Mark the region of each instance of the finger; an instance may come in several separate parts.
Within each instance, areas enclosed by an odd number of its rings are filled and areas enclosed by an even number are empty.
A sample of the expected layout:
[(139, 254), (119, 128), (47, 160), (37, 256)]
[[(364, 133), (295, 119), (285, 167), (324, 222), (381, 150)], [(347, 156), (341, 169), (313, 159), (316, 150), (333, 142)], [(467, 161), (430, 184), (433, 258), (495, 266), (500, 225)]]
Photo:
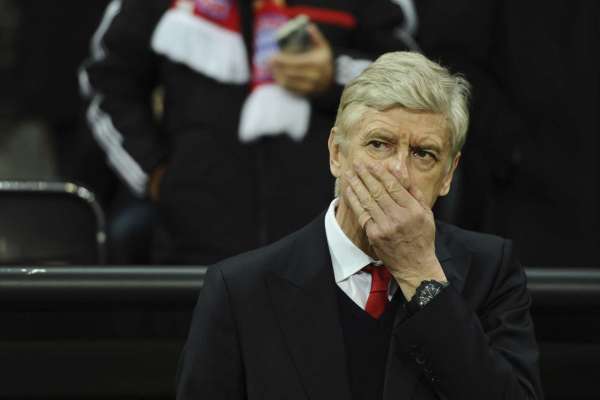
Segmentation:
[(296, 70), (280, 66), (281, 65), (274, 65), (271, 71), (274, 79), (278, 83), (284, 85), (294, 85), (295, 82), (304, 82), (300, 84), (303, 86), (312, 82), (312, 78), (310, 76), (304, 75)]
[(278, 84), (283, 87), (286, 87), (287, 83), (287, 78), (280, 68), (274, 67), (272, 70), (272, 74), (274, 81)]
[(372, 223), (374, 224), (373, 218), (371, 216), (363, 207), (360, 201), (351, 186), (348, 186), (345, 191), (346, 197), (351, 208), (353, 212), (357, 217), (357, 220), (362, 229), (365, 231), (368, 229), (367, 224)]
[(390, 172), (388, 168), (384, 168), (378, 165), (369, 164), (368, 167), (375, 179), (377, 179), (397, 206), (403, 207), (407, 207), (410, 200), (410, 194), (402, 184), (398, 178)]
[(308, 67), (314, 64), (314, 57), (313, 52), (316, 50), (308, 50), (301, 53), (290, 53), (280, 52), (275, 55), (271, 58), (271, 62), (273, 65), (277, 65), (285, 67), (290, 67), (303, 68)]
[(401, 175), (401, 171), (397, 174), (388, 168), (382, 168), (378, 171), (377, 178), (381, 180), (389, 194), (399, 206), (406, 208), (411, 207), (412, 198), (410, 193), (404, 185), (410, 185), (406, 182), (409, 180), (405, 175)]
[(305, 80), (318, 81), (321, 75), (320, 71), (313, 66), (307, 67), (301, 67), (301, 68), (294, 66), (280, 66), (281, 71), (293, 79), (300, 79)]
[(329, 46), (329, 42), (327, 40), (318, 28), (314, 23), (311, 23), (307, 28), (307, 30), (314, 45), (317, 47)]
[(398, 205), (391, 197), (384, 185), (372, 174), (377, 167), (368, 163), (366, 167), (361, 163), (355, 163), (355, 169), (359, 177), (364, 184), (374, 200), (378, 203), (380, 207), (388, 216), (398, 211), (397, 209)]
[(407, 183), (406, 188), (410, 194), (412, 201), (411, 200), (412, 207), (419, 208), (424, 208), (428, 209), (430, 208), (427, 204), (424, 195), (420, 189), (413, 181), (408, 168), (405, 168), (405, 179)]
[(299, 95), (305, 96), (310, 94), (314, 92), (314, 83), (311, 81), (302, 80), (294, 79), (287, 79), (285, 88)]
[(297, 94), (302, 95), (307, 95), (313, 92), (315, 87), (314, 82), (309, 80), (299, 79), (292, 79), (286, 75), (282, 73), (278, 72), (274, 72), (273, 76), (276, 83), (288, 90)]
[(280, 77), (286, 80), (290, 80), (305, 81), (312, 84), (315, 87), (321, 78), (321, 74), (316, 68), (312, 67), (300, 68), (287, 66), (282, 64), (273, 64), (271, 70), (274, 75), (276, 74)]
[(279, 65), (277, 63), (272, 70), (273, 75), (277, 83), (294, 92), (303, 95), (309, 95), (317, 92), (321, 84), (319, 71), (312, 67), (306, 68), (299, 68)]
[(397, 163), (391, 167), (391, 171), (398, 180), (404, 190), (398, 189), (397, 201), (401, 202), (404, 207), (410, 208), (414, 207), (419, 204), (419, 200), (415, 199), (414, 195), (411, 191), (414, 187), (408, 168), (400, 163)]
[(349, 170), (345, 175), (348, 183), (354, 191), (362, 206), (374, 220), (377, 225), (384, 226), (387, 222), (388, 219), (386, 215), (359, 178), (353, 171)]

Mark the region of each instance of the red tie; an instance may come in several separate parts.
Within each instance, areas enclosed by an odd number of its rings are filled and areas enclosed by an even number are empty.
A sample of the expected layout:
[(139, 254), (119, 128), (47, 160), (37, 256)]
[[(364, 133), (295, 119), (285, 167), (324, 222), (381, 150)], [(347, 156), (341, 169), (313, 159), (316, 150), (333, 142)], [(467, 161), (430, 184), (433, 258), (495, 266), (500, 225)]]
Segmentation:
[(368, 266), (363, 269), (370, 273), (372, 278), (370, 293), (364, 310), (374, 318), (377, 319), (382, 315), (388, 302), (388, 288), (392, 276), (387, 268), (383, 266), (378, 267), (372, 266)]

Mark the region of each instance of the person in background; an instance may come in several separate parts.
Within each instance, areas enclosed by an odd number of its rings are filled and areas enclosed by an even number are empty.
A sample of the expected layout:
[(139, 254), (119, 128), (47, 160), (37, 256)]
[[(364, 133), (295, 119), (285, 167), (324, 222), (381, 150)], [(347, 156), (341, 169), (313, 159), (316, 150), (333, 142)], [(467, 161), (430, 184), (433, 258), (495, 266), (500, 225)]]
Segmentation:
[(459, 174), (459, 185), (451, 221), (465, 228), (511, 237), (519, 249), (524, 264), (531, 266), (566, 267), (597, 267), (596, 249), (600, 233), (600, 169), (598, 165), (600, 115), (597, 111), (600, 104), (600, 58), (597, 50), (600, 44), (600, 2), (559, 0), (550, 7), (543, 1), (520, 2), (463, 0), (424, 0), (415, 2), (418, 28), (414, 37), (424, 54), (462, 73), (472, 85), (471, 123)]
[[(109, 163), (137, 196), (150, 198), (158, 207), (160, 228), (157, 237), (157, 262), (177, 264), (207, 264), (236, 253), (271, 242), (298, 228), (327, 204), (331, 190), (331, 178), (321, 173), (329, 158), (324, 144), (342, 86), (367, 66), (372, 58), (386, 51), (406, 49), (410, 42), (402, 32), (408, 21), (404, 8), (392, 1), (363, 2), (351, 1), (299, 1), (265, 0), (259, 1), (115, 0), (110, 3), (91, 43), (91, 56), (82, 66), (79, 77), (81, 90), (87, 102), (86, 117), (95, 138), (103, 149)], [(312, 21), (307, 29), (309, 44), (304, 51), (290, 54), (277, 46), (276, 31), (297, 15), (305, 15)], [(158, 119), (153, 104), (158, 97), (162, 113)], [(289, 204), (294, 204), (294, 213), (288, 212)]]
[[(82, 59), (86, 57), (89, 40), (109, 0), (94, 0), (83, 3), (75, 0), (64, 0), (59, 7), (53, 2), (42, 2), (31, 0), (20, 0), (15, 2), (17, 31), (16, 43), (15, 68), (10, 77), (12, 82), (2, 94), (10, 98), (14, 108), (12, 119), (23, 121), (37, 121), (42, 130), (48, 132), (50, 150), (56, 163), (54, 179), (76, 180), (92, 186), (97, 186), (90, 169), (90, 157), (94, 151), (92, 141), (82, 135), (81, 103), (78, 90), (77, 71)], [(46, 177), (47, 172), (39, 177)], [(97, 168), (94, 173), (98, 174)]]

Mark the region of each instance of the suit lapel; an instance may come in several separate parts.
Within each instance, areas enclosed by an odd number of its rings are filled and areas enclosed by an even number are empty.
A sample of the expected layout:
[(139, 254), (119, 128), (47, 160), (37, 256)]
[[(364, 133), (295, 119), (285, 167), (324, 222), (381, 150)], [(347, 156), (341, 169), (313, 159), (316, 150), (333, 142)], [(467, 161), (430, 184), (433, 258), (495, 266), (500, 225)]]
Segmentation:
[[(416, 365), (412, 356), (399, 351), (398, 347), (395, 340), (391, 340), (386, 368), (386, 374), (384, 384), (384, 400), (395, 400), (400, 398), (409, 399), (413, 399), (416, 387), (422, 372), (421, 368)], [(463, 290), (470, 264), (470, 257), (468, 252), (462, 248), (458, 248), (448, 245), (449, 237), (445, 230), (438, 227), (436, 238), (436, 254), (444, 272), (450, 283), (460, 294)], [(394, 321), (394, 326), (401, 323), (407, 316), (403, 308), (400, 307)]]
[(272, 274), (267, 283), (284, 339), (299, 375), (307, 396), (310, 400), (341, 398), (346, 399), (351, 397), (349, 384), (343, 335), (340, 320), (334, 278), (324, 228), (323, 214), (299, 233), (290, 256), (290, 262), (281, 270)]

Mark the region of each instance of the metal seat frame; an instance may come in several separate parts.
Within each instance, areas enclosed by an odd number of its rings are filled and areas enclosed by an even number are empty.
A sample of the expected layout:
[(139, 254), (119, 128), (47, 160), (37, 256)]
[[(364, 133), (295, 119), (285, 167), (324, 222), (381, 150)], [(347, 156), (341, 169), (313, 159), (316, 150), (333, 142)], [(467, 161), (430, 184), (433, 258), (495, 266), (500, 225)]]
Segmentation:
[(88, 205), (95, 216), (96, 222), (96, 235), (97, 263), (101, 265), (106, 264), (107, 258), (106, 243), (107, 239), (106, 228), (106, 220), (102, 209), (93, 192), (83, 186), (71, 182), (53, 181), (19, 181), (5, 180), (0, 182), (0, 195), (3, 193), (29, 193), (52, 194), (62, 194), (75, 197)]

